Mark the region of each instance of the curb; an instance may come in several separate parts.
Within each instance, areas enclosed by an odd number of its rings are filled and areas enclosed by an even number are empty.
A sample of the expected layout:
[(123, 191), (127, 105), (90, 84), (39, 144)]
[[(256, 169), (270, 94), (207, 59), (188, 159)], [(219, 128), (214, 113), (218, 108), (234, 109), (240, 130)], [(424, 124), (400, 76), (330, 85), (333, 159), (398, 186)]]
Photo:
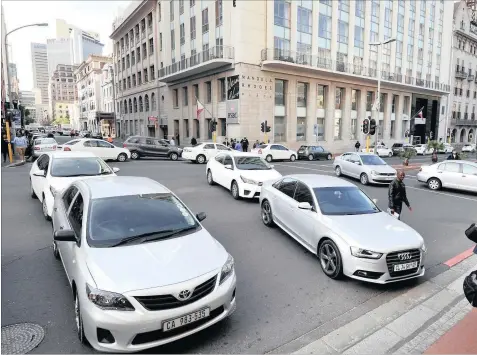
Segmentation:
[(464, 260), (431, 279), (413, 288), (406, 292), (330, 332), (324, 332), (322, 336), (316, 340), (310, 339), (309, 333), (328, 328), (330, 322), (325, 323), (306, 334), (269, 352), (277, 354), (282, 353), (285, 348), (292, 354), (375, 354), (390, 353), (394, 354), (413, 353), (422, 353), (434, 343), (448, 330), (468, 313), (472, 308), (465, 299), (462, 288), (464, 278), (472, 271), (477, 269), (477, 255), (473, 254)]

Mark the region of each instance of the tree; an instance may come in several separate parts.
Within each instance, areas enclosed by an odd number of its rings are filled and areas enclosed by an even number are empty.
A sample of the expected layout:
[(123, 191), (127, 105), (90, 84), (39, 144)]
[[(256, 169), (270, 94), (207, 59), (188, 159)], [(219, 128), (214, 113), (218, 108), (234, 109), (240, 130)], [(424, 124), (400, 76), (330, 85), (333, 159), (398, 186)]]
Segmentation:
[(436, 151), (436, 152), (444, 149), (444, 144), (435, 140), (431, 141), (430, 140), (427, 144), (428, 149), (433, 152)]

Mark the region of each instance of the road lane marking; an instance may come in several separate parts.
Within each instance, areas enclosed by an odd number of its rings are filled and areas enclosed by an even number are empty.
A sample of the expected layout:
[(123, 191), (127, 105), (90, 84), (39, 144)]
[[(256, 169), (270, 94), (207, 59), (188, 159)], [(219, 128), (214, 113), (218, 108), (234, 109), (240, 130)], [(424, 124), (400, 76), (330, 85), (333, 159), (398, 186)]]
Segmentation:
[(443, 192), (433, 191), (428, 189), (416, 187), (414, 187), (406, 185), (406, 187), (411, 189), (424, 191), (429, 193), (442, 195), (456, 198), (466, 200), (477, 202), (477, 198), (473, 198), (462, 196), (454, 195), (449, 193)]
[(275, 166), (292, 167), (292, 168), (308, 170), (317, 171), (323, 172), (329, 174), (334, 174), (334, 171), (330, 171), (318, 169), (302, 167), (294, 165), (284, 164), (274, 164)]
[(472, 247), (467, 250), (450, 259), (443, 264), (447, 265), (448, 267), (452, 267), (457, 264), (461, 262), (472, 255), (473, 255), (474, 247)]

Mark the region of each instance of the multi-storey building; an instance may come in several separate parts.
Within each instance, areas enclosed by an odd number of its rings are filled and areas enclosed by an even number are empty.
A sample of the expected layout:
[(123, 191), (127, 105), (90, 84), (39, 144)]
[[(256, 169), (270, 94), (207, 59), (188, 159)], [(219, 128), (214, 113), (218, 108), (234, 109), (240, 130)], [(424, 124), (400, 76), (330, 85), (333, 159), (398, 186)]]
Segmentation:
[(61, 117), (66, 118), (67, 106), (73, 104), (77, 99), (77, 89), (74, 76), (73, 77), (74, 70), (78, 67), (71, 65), (58, 64), (51, 77), (50, 76), (49, 87), (50, 111), (52, 114), (52, 119), (55, 121)]
[(131, 3), (121, 18), (116, 19), (113, 25), (113, 32), (110, 36), (114, 43), (114, 49), (113, 58), (115, 78), (116, 107), (117, 119), (121, 135), (128, 135), (137, 134), (163, 137), (168, 135), (166, 118), (162, 124), (159, 115), (159, 105), (165, 98), (159, 100), (157, 74), (158, 62), (157, 45), (157, 31), (158, 27), (157, 12), (157, 5), (155, 1), (140, 1)]
[(47, 39), (47, 46), (48, 68), (48, 73), (49, 77), (51, 77), (59, 64), (68, 65), (73, 64), (72, 55), (72, 42), (70, 38), (59, 38), (57, 39)]
[(448, 124), (447, 135), (452, 143), (472, 143), (476, 142), (477, 121), (476, 117), (477, 93), (477, 23), (472, 20), (471, 14), (471, 10), (467, 5), (465, 0), (454, 3), (454, 20), (452, 54), (452, 66), (450, 70), (452, 77), (452, 90), (450, 96), (452, 104), (452, 109), (448, 116)]
[[(102, 113), (103, 113), (101, 121), (101, 131), (103, 135), (115, 137), (116, 132), (115, 117), (115, 111), (114, 96), (115, 92), (113, 74), (114, 74), (113, 67), (113, 63), (109, 63), (104, 66), (102, 70), (101, 83), (101, 105), (100, 105)], [(110, 116), (110, 118), (106, 118), (106, 114)]]
[(78, 94), (78, 102), (80, 114), (79, 121), (80, 121), (80, 125), (79, 129), (89, 130), (95, 132), (100, 132), (100, 120), (102, 119), (101, 102), (101, 84), (102, 70), (105, 65), (111, 62), (111, 58), (103, 56), (90, 55), (87, 60), (80, 64), (78, 68), (74, 72)]
[(21, 105), (25, 107), (25, 109), (28, 109), (30, 113), (29, 117), (36, 121), (37, 119), (36, 113), (35, 98), (35, 93), (32, 91), (20, 91), (19, 94), (19, 100)]
[(48, 71), (47, 48), (46, 44), (35, 43), (31, 43), (31, 48), (33, 79), (33, 84), (34, 88), (39, 88), (41, 92), (41, 104), (48, 104), (49, 100), (48, 93), (48, 88), (49, 80)]

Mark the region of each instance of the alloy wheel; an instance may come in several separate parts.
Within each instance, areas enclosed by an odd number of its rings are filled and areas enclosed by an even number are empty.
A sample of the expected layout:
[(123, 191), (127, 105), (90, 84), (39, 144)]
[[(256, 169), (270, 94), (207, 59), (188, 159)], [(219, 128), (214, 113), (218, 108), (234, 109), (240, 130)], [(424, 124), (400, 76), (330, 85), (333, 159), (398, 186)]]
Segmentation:
[(233, 198), (235, 199), (239, 199), (240, 198), (239, 194), (239, 190), (237, 182), (234, 181), (232, 184), (231, 190)]
[(133, 160), (137, 160), (139, 158), (139, 154), (136, 152), (131, 152), (131, 157)]
[(122, 153), (120, 154), (119, 154), (117, 159), (119, 162), (123, 162), (126, 161), (127, 156), (125, 155), (127, 154)]
[(42, 210), (45, 218), (46, 220), (50, 220), (50, 218), (48, 214), (48, 208), (47, 206), (45, 197), (43, 196), (42, 206)]
[(314, 160), (314, 157), (311, 153), (308, 157), (309, 162), (310, 161)]
[(294, 162), (296, 160), (296, 156), (295, 155), (291, 155), (290, 157), (290, 161)]
[(336, 252), (334, 249), (330, 244), (327, 243), (323, 245), (323, 246), (320, 250), (320, 262), (324, 272), (328, 275), (332, 275), (337, 271), (338, 263), (338, 257)]
[(438, 179), (432, 178), (428, 181), (428, 187), (432, 190), (438, 190), (440, 188), (441, 184)]
[(330, 154), (327, 155), (327, 160), (331, 160), (332, 159), (332, 155)]
[(270, 161), (271, 163), (273, 159), (272, 155), (269, 155), (266, 157), (266, 161), (270, 163)]
[(213, 175), (212, 177), (212, 172), (209, 170), (207, 174), (207, 180), (209, 184), (209, 185), (213, 185), (214, 184)]
[(262, 205), (262, 220), (265, 225), (270, 226), (272, 225), (273, 221), (271, 207), (268, 201), (264, 201)]
[(200, 154), (197, 158), (197, 162), (200, 164), (206, 163), (205, 162), (205, 156), (201, 155)]
[(342, 172), (341, 174), (341, 169), (338, 165), (335, 169), (335, 173), (337, 177), (338, 175), (338, 177), (341, 176)]
[(56, 259), (59, 259), (60, 257), (60, 256), (57, 244), (54, 240), (53, 242), (53, 253)]
[(170, 155), (170, 159), (174, 161), (175, 161), (179, 158), (178, 157), (177, 153), (173, 153)]
[(367, 185), (369, 180), (368, 181), (368, 177), (367, 174), (363, 173), (363, 175), (362, 173), (360, 177), (360, 181), (363, 185)]

